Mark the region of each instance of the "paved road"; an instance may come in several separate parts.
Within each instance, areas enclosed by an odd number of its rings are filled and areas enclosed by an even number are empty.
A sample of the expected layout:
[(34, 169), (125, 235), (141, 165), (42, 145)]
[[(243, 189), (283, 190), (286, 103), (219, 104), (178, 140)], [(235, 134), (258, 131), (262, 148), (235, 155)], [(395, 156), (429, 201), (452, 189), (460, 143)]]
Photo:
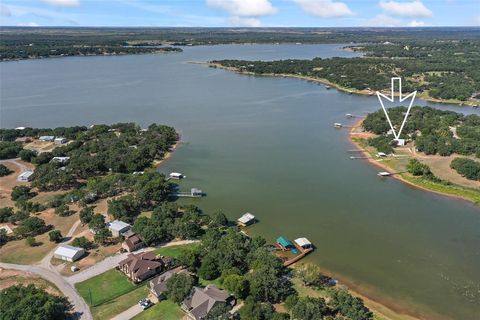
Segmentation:
[(33, 273), (38, 275), (56, 285), (61, 292), (70, 300), (77, 315), (77, 317), (83, 320), (94, 320), (91, 314), (88, 306), (72, 285), (68, 282), (59, 274), (51, 270), (38, 266), (22, 265), (14, 264), (0, 263), (0, 268), (10, 269)]
[(119, 314), (112, 318), (110, 319), (113, 320), (127, 320), (131, 319), (142, 312), (143, 311), (142, 307), (138, 304), (135, 304), (135, 305), (123, 312)]

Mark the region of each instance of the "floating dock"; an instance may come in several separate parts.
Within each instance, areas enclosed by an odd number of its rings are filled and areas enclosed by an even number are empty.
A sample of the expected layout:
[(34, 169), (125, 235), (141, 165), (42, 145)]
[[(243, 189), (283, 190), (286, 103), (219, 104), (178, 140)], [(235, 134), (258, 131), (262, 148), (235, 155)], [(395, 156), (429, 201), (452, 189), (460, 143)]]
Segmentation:
[(175, 192), (171, 194), (171, 196), (176, 197), (182, 197), (199, 198), (205, 196), (205, 192), (204, 194), (203, 191), (197, 188), (193, 188), (189, 191), (191, 192)]

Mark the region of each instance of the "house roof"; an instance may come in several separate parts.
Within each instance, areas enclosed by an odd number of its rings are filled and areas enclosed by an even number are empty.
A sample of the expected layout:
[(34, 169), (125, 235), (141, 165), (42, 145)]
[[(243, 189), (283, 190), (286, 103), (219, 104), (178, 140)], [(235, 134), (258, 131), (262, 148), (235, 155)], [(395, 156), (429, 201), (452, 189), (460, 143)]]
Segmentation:
[(119, 232), (127, 228), (130, 228), (131, 226), (131, 225), (122, 221), (118, 220), (113, 220), (115, 221), (111, 221), (108, 225), (108, 228), (112, 230), (118, 231)]
[(25, 171), (21, 173), (18, 177), (23, 177), (27, 178), (31, 176), (34, 172), (32, 171)]
[(292, 245), (292, 242), (290, 240), (283, 236), (279, 236), (281, 237), (277, 238), (276, 242), (282, 246), (283, 247), (287, 247)]
[(302, 247), (307, 246), (311, 246), (312, 244), (307, 238), (303, 237), (304, 238), (299, 238), (294, 240), (294, 242), (298, 245)]
[(58, 246), (54, 253), (54, 254), (70, 258), (74, 258), (75, 255), (79, 252), (84, 252), (84, 249), (82, 248), (72, 246), (68, 245), (64, 244), (66, 245), (62, 245)]
[(129, 254), (126, 259), (120, 261), (119, 266), (128, 265), (128, 269), (132, 276), (141, 278), (144, 274), (151, 270), (153, 270), (162, 267), (162, 263), (156, 261), (156, 255), (151, 252), (143, 252), (145, 253), (133, 254)]
[(230, 296), (227, 291), (220, 289), (213, 285), (209, 285), (203, 289), (201, 288), (195, 287), (192, 295), (184, 301), (184, 304), (195, 319), (203, 319), (211, 310), (217, 302), (220, 303), (225, 303)]
[(173, 275), (183, 273), (187, 273), (187, 270), (186, 270), (181, 267), (180, 267), (167, 271), (150, 281), (150, 287), (156, 294), (158, 296), (164, 293), (167, 289), (167, 285), (168, 281)]
[(256, 218), (255, 217), (253, 214), (249, 213), (245, 213), (245, 214), (241, 216), (238, 220), (239, 222), (243, 223), (247, 223), (252, 220)]
[(128, 248), (131, 250), (136, 246), (142, 242), (143, 242), (142, 238), (138, 235), (136, 234), (128, 238), (124, 241)]

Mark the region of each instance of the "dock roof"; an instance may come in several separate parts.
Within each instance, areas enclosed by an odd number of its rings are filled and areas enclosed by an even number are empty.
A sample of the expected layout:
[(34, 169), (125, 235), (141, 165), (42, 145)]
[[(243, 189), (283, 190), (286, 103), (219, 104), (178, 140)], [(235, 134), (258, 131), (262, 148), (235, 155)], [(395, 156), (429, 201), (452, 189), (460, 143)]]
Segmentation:
[(238, 221), (242, 223), (246, 223), (250, 222), (250, 221), (255, 219), (255, 216), (253, 214), (249, 213), (245, 213), (245, 214), (241, 216), (238, 220)]
[(309, 246), (313, 245), (312, 244), (307, 238), (303, 237), (301, 238), (295, 239), (294, 242), (298, 245), (302, 247)]
[(285, 237), (283, 236), (281, 236), (277, 238), (276, 242), (281, 245), (281, 246), (285, 248), (293, 245), (291, 241)]

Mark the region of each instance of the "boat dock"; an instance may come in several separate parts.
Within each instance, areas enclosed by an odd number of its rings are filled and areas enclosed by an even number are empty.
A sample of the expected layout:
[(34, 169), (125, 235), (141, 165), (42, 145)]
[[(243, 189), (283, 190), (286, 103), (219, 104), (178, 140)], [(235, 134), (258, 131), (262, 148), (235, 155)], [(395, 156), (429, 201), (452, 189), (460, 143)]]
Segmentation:
[(182, 197), (199, 198), (205, 196), (205, 192), (204, 194), (203, 191), (197, 188), (191, 188), (190, 192), (175, 192), (171, 194), (171, 196), (176, 197)]
[(369, 157), (367, 156), (350, 156), (349, 158), (352, 160), (365, 159), (369, 159)]
[(295, 239), (293, 243), (285, 237), (281, 236), (281, 237), (277, 238), (276, 245), (280, 250), (285, 251), (291, 251), (294, 255), (292, 258), (284, 260), (283, 265), (287, 267), (297, 262), (314, 250), (312, 243), (306, 238), (301, 238)]

